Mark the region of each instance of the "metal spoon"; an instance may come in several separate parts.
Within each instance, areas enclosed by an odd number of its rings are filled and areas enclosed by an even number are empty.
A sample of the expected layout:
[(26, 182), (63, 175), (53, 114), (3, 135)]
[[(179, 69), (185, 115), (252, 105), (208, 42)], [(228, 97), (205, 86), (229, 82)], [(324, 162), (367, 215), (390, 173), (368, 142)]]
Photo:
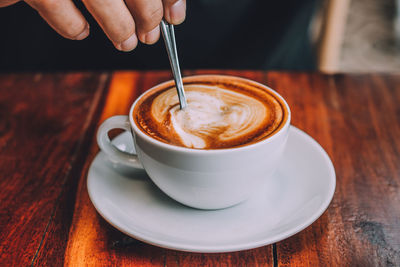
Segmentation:
[(170, 24), (163, 19), (160, 24), (162, 34), (167, 51), (171, 67), (175, 82), (176, 86), (181, 109), (183, 109), (187, 106), (187, 102), (183, 86), (182, 78), (180, 69), (179, 64), (176, 45), (173, 25)]

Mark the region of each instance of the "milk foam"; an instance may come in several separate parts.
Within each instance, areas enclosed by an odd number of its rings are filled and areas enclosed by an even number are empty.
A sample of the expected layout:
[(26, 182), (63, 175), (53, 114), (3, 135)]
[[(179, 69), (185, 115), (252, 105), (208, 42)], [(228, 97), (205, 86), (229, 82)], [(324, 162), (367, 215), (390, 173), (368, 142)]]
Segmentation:
[(152, 104), (151, 111), (152, 117), (159, 123), (168, 123), (179, 137), (183, 145), (190, 148), (207, 148), (210, 142), (227, 142), (248, 135), (260, 128), (263, 124), (270, 117), (269, 111), (263, 103), (257, 99), (238, 92), (221, 88), (217, 86), (195, 85), (186, 85), (185, 88), (188, 105), (184, 110), (180, 110), (179, 103), (175, 88), (170, 89), (162, 93), (155, 98)]

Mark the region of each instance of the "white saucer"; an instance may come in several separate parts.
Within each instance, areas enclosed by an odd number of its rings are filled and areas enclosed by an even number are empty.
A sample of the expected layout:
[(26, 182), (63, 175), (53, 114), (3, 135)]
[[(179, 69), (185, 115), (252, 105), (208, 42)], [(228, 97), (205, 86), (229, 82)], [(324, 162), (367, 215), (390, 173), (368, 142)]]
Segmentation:
[[(89, 168), (87, 184), (90, 198), (99, 213), (112, 225), (124, 233), (134, 238), (153, 245), (182, 251), (201, 252), (225, 252), (236, 251), (254, 248), (270, 244), (282, 240), (299, 232), (315, 221), (327, 208), (334, 194), (336, 180), (334, 168), (328, 156), (318, 143), (305, 133), (291, 125), (288, 142), (283, 161), (274, 177), (249, 200), (236, 206), (222, 210), (204, 211), (187, 207), (176, 202), (161, 192), (150, 180), (144, 171), (133, 170), (123, 166), (112, 165), (101, 151), (96, 157)], [(133, 146), (130, 134), (125, 132), (112, 141), (121, 149), (132, 152)]]

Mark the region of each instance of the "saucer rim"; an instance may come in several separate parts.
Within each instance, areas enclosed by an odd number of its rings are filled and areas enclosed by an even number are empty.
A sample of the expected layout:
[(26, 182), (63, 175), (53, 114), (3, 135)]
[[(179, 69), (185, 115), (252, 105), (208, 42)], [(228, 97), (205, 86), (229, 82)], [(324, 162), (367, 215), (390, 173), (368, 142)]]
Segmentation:
[[(290, 125), (289, 131), (293, 131), (297, 134), (301, 135), (303, 139), (307, 139), (307, 144), (315, 147), (324, 160), (328, 169), (329, 174), (327, 186), (329, 189), (325, 200), (313, 214), (313, 215), (295, 227), (292, 227), (271, 237), (249, 242), (230, 245), (209, 246), (184, 244), (177, 242), (173, 242), (166, 240), (153, 238), (139, 232), (133, 233), (123, 229), (125, 228), (119, 225), (117, 220), (113, 221), (113, 218), (108, 218), (97, 205), (91, 192), (89, 184), (89, 174), (91, 171), (95, 162), (102, 152), (97, 153), (90, 165), (87, 175), (87, 189), (91, 203), (92, 203), (96, 210), (108, 223), (121, 232), (133, 238), (145, 243), (160, 247), (179, 251), (201, 253), (220, 253), (240, 251), (252, 249), (272, 244), (281, 241), (298, 233), (306, 228), (316, 221), (327, 209), (333, 198), (336, 187), (336, 175), (333, 163), (327, 153), (318, 142), (305, 132), (294, 126)], [(125, 132), (117, 136), (119, 137), (129, 133)]]

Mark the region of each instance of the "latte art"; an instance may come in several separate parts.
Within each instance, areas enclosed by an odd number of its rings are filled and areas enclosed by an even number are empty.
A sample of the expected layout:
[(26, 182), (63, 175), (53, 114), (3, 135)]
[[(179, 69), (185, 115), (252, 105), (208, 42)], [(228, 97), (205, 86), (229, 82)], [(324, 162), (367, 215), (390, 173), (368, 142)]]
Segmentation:
[(225, 143), (239, 138), (256, 130), (269, 117), (268, 111), (263, 103), (254, 98), (232, 91), (214, 86), (196, 85), (187, 85), (185, 89), (188, 102), (188, 107), (183, 110), (180, 110), (176, 89), (172, 88), (159, 95), (154, 99), (151, 110), (151, 114), (156, 121), (160, 123), (166, 122), (177, 135), (184, 146), (195, 148), (208, 148), (212, 142)]
[(246, 84), (236, 84), (214, 83), (210, 84), (193, 83), (184, 85), (188, 106), (181, 111), (175, 87), (165, 88), (145, 97), (138, 105), (134, 113), (134, 119), (143, 131), (152, 137), (169, 144), (198, 149), (214, 149), (235, 147), (253, 143), (270, 136), (282, 124), (285, 114), (281, 104), (274, 95), (263, 88), (252, 87)]

